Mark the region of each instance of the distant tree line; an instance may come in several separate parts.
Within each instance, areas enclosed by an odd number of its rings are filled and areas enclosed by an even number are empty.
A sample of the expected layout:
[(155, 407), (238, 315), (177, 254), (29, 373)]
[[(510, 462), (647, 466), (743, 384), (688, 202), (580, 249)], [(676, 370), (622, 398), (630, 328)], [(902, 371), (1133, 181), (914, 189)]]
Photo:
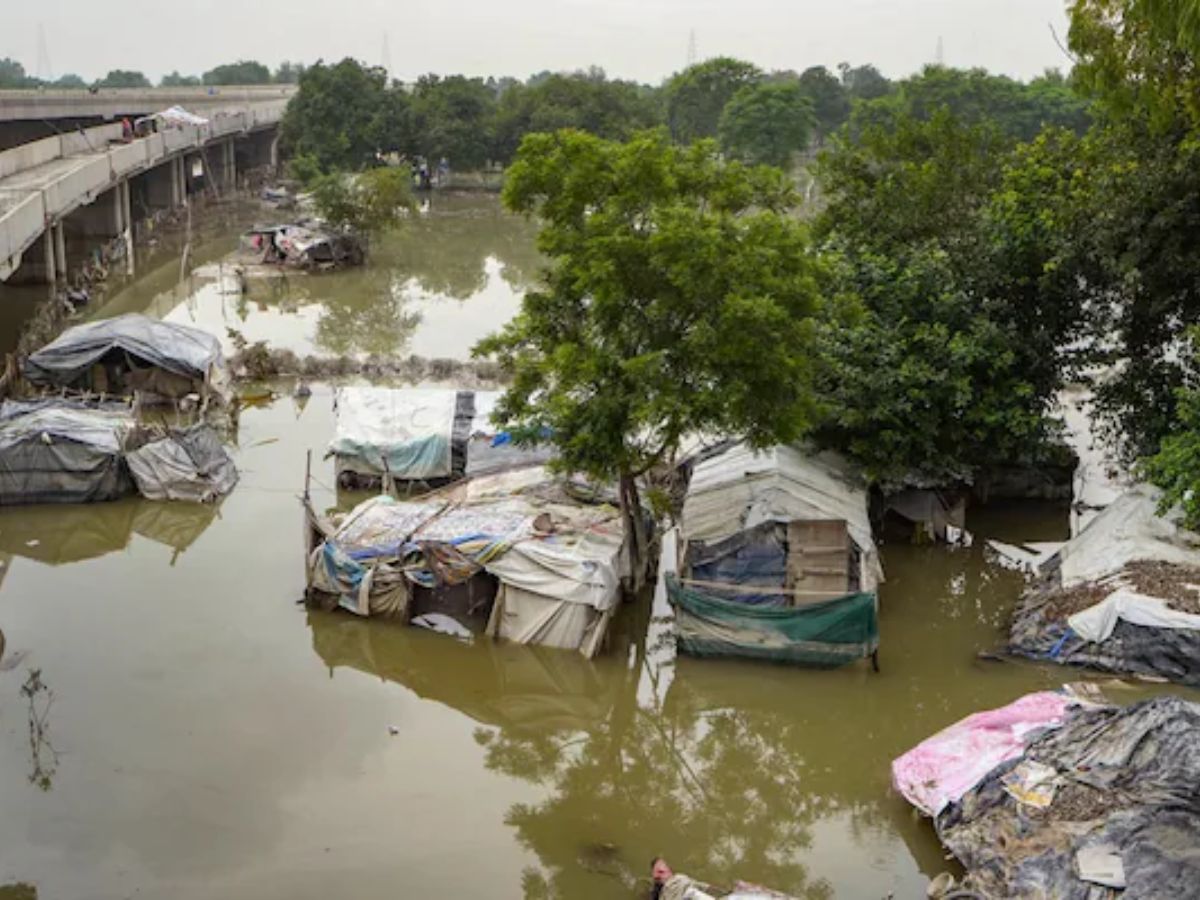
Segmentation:
[[(184, 75), (175, 70), (158, 81), (160, 87), (295, 84), (304, 70), (304, 64), (284, 61), (273, 72), (265, 65), (256, 61), (240, 61), (218, 66), (200, 75)], [(89, 82), (77, 74), (65, 74), (53, 80), (45, 80), (29, 75), (20, 62), (9, 58), (0, 58), (0, 89), (29, 89), (44, 88), (67, 89), (108, 88), (149, 88), (154, 84), (143, 72), (123, 69), (111, 70), (102, 77)]]
[(607, 140), (624, 140), (647, 128), (664, 127), (680, 145), (712, 137), (728, 157), (787, 168), (801, 155), (821, 146), (844, 125), (859, 130), (906, 113), (922, 118), (944, 106), (968, 121), (985, 118), (996, 122), (1003, 133), (1027, 139), (1048, 124), (1082, 132), (1088, 125), (1087, 102), (1076, 95), (1064, 77), (1052, 72), (1027, 84), (981, 71), (932, 67), (911, 78), (892, 83), (872, 66), (843, 65), (834, 73), (821, 66), (795, 71), (764, 72), (749, 62), (721, 57), (692, 66), (655, 87), (609, 77), (599, 68), (566, 73), (541, 72), (526, 80), (427, 75), (408, 86), (389, 81), (385, 71), (348, 59), (333, 64), (317, 63), (299, 75), (300, 91), (288, 110), (283, 133), (291, 155), (306, 157), (323, 169), (356, 169), (385, 154), (421, 155), (430, 159), (448, 158), (457, 168), (476, 168), (489, 162), (507, 165), (525, 135), (573, 128)]

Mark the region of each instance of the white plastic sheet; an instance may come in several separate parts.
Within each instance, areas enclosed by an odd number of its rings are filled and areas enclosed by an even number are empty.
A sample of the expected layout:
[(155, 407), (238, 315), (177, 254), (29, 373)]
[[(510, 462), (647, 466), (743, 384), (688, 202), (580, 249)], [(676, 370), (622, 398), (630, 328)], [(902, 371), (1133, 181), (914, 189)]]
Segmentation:
[(1046, 565), (1060, 565), (1062, 587), (1068, 588), (1118, 572), (1132, 561), (1157, 561), (1183, 565), (1200, 565), (1200, 535), (1181, 529), (1176, 513), (1161, 517), (1156, 514), (1161, 492), (1150, 485), (1138, 485), (1115, 500), (1076, 537), (1066, 544)]
[(1120, 588), (1095, 605), (1069, 617), (1068, 623), (1073, 631), (1083, 639), (1096, 643), (1106, 640), (1111, 635), (1119, 620), (1144, 627), (1159, 628), (1200, 630), (1200, 615), (1187, 614), (1170, 608), (1163, 599), (1138, 593), (1126, 588)]
[(452, 441), (457, 401), (457, 391), (438, 389), (394, 389), (379, 387), (345, 387), (335, 392), (336, 423), (335, 436), (328, 450), (343, 459), (349, 469), (367, 474), (383, 474), (385, 461), (389, 472), (396, 478), (413, 480), (446, 477), (452, 473)]

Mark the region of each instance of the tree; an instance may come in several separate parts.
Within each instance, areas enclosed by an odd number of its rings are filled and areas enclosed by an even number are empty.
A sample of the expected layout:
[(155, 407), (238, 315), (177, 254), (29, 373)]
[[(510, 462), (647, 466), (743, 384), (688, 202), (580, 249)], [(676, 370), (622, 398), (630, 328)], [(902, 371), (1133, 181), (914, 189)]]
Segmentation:
[(728, 101), (743, 87), (759, 82), (763, 76), (761, 71), (751, 63), (727, 57), (719, 57), (695, 65), (672, 77), (665, 86), (668, 124), (672, 135), (677, 142), (688, 143), (699, 139), (717, 137), (721, 116)]
[(97, 83), (100, 88), (151, 88), (151, 83), (147, 77), (139, 71), (123, 70), (111, 70)]
[(872, 65), (865, 65), (857, 67), (852, 67), (847, 63), (843, 63), (838, 67), (842, 85), (852, 100), (868, 100), (877, 99), (890, 93), (893, 88), (893, 84)]
[(163, 76), (160, 81), (160, 87), (179, 87), (196, 86), (200, 85), (200, 80), (197, 76), (183, 75), (176, 70)]
[(221, 86), (236, 85), (257, 85), (268, 84), (272, 81), (270, 70), (260, 62), (247, 60), (242, 60), (238, 62), (220, 65), (204, 73), (202, 79), (204, 84)]
[(1164, 436), (1157, 452), (1143, 461), (1140, 473), (1165, 491), (1160, 507), (1161, 514), (1178, 505), (1182, 508), (1184, 526), (1192, 530), (1200, 532), (1200, 378), (1200, 354), (1193, 349), (1200, 343), (1200, 331), (1192, 330), (1190, 340), (1193, 350), (1188, 378), (1189, 386), (1177, 389), (1177, 411), (1171, 432)]
[(287, 61), (283, 61), (276, 70), (271, 79), (274, 83), (281, 84), (297, 84), (306, 67), (303, 63), (296, 63)]
[(480, 79), (457, 75), (444, 78), (427, 74), (419, 79), (411, 100), (411, 150), (435, 161), (444, 157), (460, 168), (478, 168), (487, 163), (492, 145), (492, 126), (496, 101), (495, 93)]
[(926, 121), (904, 114), (889, 124), (868, 125), (857, 137), (842, 134), (818, 160), (817, 173), (829, 201), (817, 227), (824, 237), (835, 233), (846, 243), (887, 253), (897, 246), (915, 246), (936, 238), (945, 246), (978, 240), (977, 214), (999, 182), (1006, 145), (1003, 136), (991, 125), (967, 125), (943, 108)]
[(0, 88), (23, 88), (31, 86), (31, 81), (21, 63), (13, 59), (5, 57), (0, 59)]
[(819, 332), (819, 389), (823, 412), (814, 434), (818, 443), (841, 451), (863, 468), (867, 477), (886, 488), (972, 484), (993, 465), (1038, 462), (1050, 456), (1049, 443), (1055, 433), (1047, 414), (1051, 398), (1028, 378), (1020, 349), (1021, 335), (1010, 333), (958, 276), (947, 253), (930, 244), (884, 256), (857, 247), (836, 256), (828, 293), (839, 298), (838, 314), (825, 321)]
[(813, 402), (809, 388), (812, 313), (818, 300), (805, 229), (789, 212), (797, 200), (784, 175), (776, 169), (722, 162), (712, 141), (680, 148), (662, 132), (644, 132), (623, 145), (573, 131), (526, 136), (506, 181), (503, 198), (508, 209), (539, 217), (538, 247), (549, 260), (544, 286), (527, 293), (521, 312), (509, 325), (474, 348), (477, 356), (494, 356), (513, 381), (497, 407), (497, 418), (525, 442), (548, 434), (558, 450), (559, 467), (618, 483), (632, 559), (644, 562), (646, 546), (637, 479), (673, 456), (684, 434), (734, 434), (759, 447), (795, 440), (808, 422)]
[(300, 77), (298, 93), (290, 100), (282, 122), (281, 135), (289, 155), (309, 155), (315, 159), (323, 171), (356, 170), (375, 162), (380, 152), (404, 151), (407, 131), (407, 99), (403, 92), (388, 88), (386, 73), (381, 69), (364, 67), (355, 60), (345, 59), (333, 66), (319, 62), (305, 70)]
[(926, 120), (942, 109), (949, 110), (959, 121), (969, 124), (990, 124), (1013, 142), (1031, 140), (1046, 126), (1065, 127), (1082, 134), (1090, 123), (1087, 102), (1074, 94), (1061, 75), (1053, 71), (1026, 85), (1004, 76), (993, 75), (982, 69), (963, 70), (931, 65), (915, 76), (898, 83), (894, 91), (880, 98), (858, 104), (851, 119), (851, 129), (857, 133), (872, 125), (887, 127), (903, 116)]
[(1200, 48), (1200, 5), (1194, 0), (1074, 0), (1070, 7), (1069, 45), (1078, 58), (1074, 76), (1078, 84), (1116, 116), (1142, 116), (1160, 133), (1167, 133), (1183, 119), (1192, 129), (1200, 125), (1200, 75), (1195, 64)]
[(815, 119), (811, 101), (797, 82), (767, 83), (743, 87), (727, 104), (721, 118), (720, 127), (721, 146), (726, 153), (745, 162), (767, 164), (788, 169), (793, 153), (805, 149)]
[(323, 176), (315, 181), (313, 188), (313, 199), (320, 217), (332, 226), (365, 235), (377, 234), (396, 228), (413, 205), (409, 173), (403, 168), (376, 168), (354, 175), (336, 173)]
[(84, 89), (87, 85), (83, 78), (70, 72), (59, 77), (54, 83), (55, 88), (68, 89)]
[(622, 140), (641, 130), (661, 124), (662, 116), (655, 92), (635, 83), (609, 80), (601, 73), (550, 74), (531, 85), (513, 84), (499, 94), (495, 114), (493, 155), (498, 160), (506, 162), (512, 158), (524, 135), (536, 131), (550, 132), (566, 128), (576, 128), (607, 139)]
[(836, 299), (822, 328), (820, 392), (825, 404), (817, 440), (854, 458), (876, 479), (892, 487), (914, 481), (924, 485), (971, 483), (997, 465), (1051, 460), (1056, 432), (1048, 416), (1065, 374), (1075, 362), (1073, 346), (1087, 308), (1086, 291), (1065, 261), (1076, 259), (1065, 238), (1077, 220), (1062, 196), (1080, 186), (1075, 175), (1077, 139), (1067, 132), (1055, 132), (1035, 146), (1010, 157), (1009, 142), (992, 123), (966, 125), (943, 107), (925, 121), (903, 112), (891, 126), (871, 125), (855, 140), (842, 134), (817, 165), (829, 201), (816, 226), (836, 264), (825, 294)]
[(845, 122), (850, 112), (850, 101), (841, 82), (823, 66), (814, 66), (804, 71), (799, 78), (800, 85), (811, 102), (816, 121), (818, 142), (822, 142)]

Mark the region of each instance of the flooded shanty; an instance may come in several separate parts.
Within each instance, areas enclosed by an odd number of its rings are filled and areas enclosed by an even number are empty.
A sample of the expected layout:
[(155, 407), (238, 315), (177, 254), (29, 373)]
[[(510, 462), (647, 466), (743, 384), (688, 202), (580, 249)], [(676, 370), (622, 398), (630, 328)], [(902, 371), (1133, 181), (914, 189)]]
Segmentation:
[[(760, 883), (799, 898), (919, 897), (943, 871), (961, 875), (931, 828), (890, 785), (892, 759), (965, 716), (1073, 681), (1113, 679), (1032, 659), (997, 661), (1026, 579), (999, 561), (986, 542), (1064, 542), (1069, 536), (1068, 505), (1034, 502), (972, 506), (965, 515), (971, 546), (863, 537), (860, 511), (786, 509), (787, 518), (842, 521), (812, 540), (846, 557), (833, 593), (869, 589), (877, 595), (880, 672), (863, 663), (827, 670), (676, 655), (674, 616), (663, 585), (588, 618), (607, 617), (595, 652), (510, 640), (482, 629), (451, 635), (305, 602), (309, 556), (301, 536), (307, 457), (311, 506), (321, 516), (344, 516), (375, 495), (338, 486), (338, 459), (323, 456), (339, 429), (334, 394), (367, 383), (355, 375), (309, 379), (310, 395), (285, 378), (257, 384), (225, 436), (238, 481), (218, 505), (124, 496), (112, 502), (0, 508), (0, 882), (35, 886), (38, 897), (310, 898), (481, 897), (634, 898), (648, 893), (648, 861), (657, 854), (706, 884)], [(237, 234), (196, 249), (196, 269), (180, 282), (178, 259), (151, 271), (89, 314), (100, 320), (131, 312), (208, 332), (231, 357), (238, 338), (307, 356), (413, 355), (448, 364), (424, 367), (420, 380), (385, 387), (435, 391), (448, 423), (469, 391), (476, 418), (500, 386), (454, 375), (473, 343), (514, 315), (540, 264), (528, 223), (504, 215), (493, 197), (446, 195), (399, 233), (377, 243), (363, 268), (238, 283), (228, 258)], [(1114, 703), (1142, 700), (1156, 689), (1124, 683), (1105, 686)], [(453, 428), (436, 442), (439, 466), (452, 461)], [(716, 524), (691, 536), (715, 541), (728, 537)]]

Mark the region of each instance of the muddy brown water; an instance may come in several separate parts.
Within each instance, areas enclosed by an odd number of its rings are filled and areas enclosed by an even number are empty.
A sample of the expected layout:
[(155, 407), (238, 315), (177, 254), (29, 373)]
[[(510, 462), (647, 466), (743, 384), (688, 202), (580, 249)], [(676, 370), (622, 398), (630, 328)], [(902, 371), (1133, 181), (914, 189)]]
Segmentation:
[[(40, 897), (303, 898), (356, 897), (632, 898), (653, 854), (710, 883), (755, 880), (804, 897), (920, 897), (930, 877), (949, 867), (931, 830), (888, 786), (888, 762), (916, 742), (963, 715), (1075, 677), (1070, 671), (1026, 663), (980, 663), (974, 655), (998, 644), (1021, 579), (987, 560), (983, 538), (1052, 540), (1066, 535), (1067, 510), (1034, 504), (974, 511), (972, 549), (886, 545), (880, 674), (864, 666), (829, 672), (674, 657), (662, 602), (626, 605), (607, 653), (591, 663), (572, 653), (456, 639), (304, 608), (300, 491), (307, 448), (318, 458), (332, 431), (331, 386), (319, 384), (306, 406), (286, 397), (242, 413), (236, 438), (242, 482), (218, 509), (131, 500), (88, 507), (0, 509), (0, 621), (8, 660), (25, 653), (18, 666), (0, 670), (0, 884), (34, 884)], [(198, 280), (188, 292), (147, 278), (113, 303), (212, 326), (230, 314), (257, 337), (277, 332), (314, 348), (388, 346), (431, 356), (461, 354), (461, 343), (511, 313), (537, 262), (527, 225), (501, 216), (492, 199), (457, 199), (419, 222), (420, 240), (381, 247), (368, 272), (310, 281), (302, 297), (239, 310)], [(421, 317), (410, 329), (372, 307), (380, 296)], [(330, 465), (316, 466), (318, 504), (335, 504)], [(45, 686), (32, 700), (20, 693), (34, 669)], [(31, 714), (45, 725), (32, 739)]]

